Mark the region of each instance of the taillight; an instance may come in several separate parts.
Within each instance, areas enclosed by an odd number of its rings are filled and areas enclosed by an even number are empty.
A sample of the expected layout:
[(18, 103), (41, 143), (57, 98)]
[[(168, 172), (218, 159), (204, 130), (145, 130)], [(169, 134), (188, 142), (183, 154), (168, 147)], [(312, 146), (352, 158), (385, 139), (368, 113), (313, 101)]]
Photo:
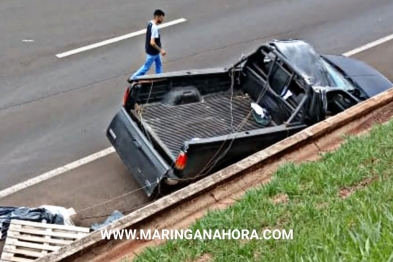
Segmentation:
[(178, 156), (175, 163), (175, 168), (178, 170), (183, 170), (185, 167), (187, 163), (187, 154), (183, 151), (181, 151)]
[(125, 106), (128, 99), (129, 94), (130, 92), (130, 90), (131, 89), (127, 88), (124, 94), (123, 99), (123, 106)]

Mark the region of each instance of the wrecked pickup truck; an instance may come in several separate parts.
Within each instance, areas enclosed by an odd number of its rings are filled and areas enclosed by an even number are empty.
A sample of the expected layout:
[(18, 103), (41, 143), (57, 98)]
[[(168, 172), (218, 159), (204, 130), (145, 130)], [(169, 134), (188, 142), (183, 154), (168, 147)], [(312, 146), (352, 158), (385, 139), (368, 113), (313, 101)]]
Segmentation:
[(217, 171), (294, 134), (330, 116), (341, 112), (356, 104), (392, 87), (392, 83), (378, 71), (363, 62), (342, 56), (318, 54), (310, 44), (301, 40), (275, 40), (262, 45), (249, 55), (244, 56), (232, 67), (182, 71), (142, 76), (135, 80), (127, 80), (130, 84), (125, 92), (121, 109), (113, 118), (107, 130), (106, 135), (128, 169), (148, 196), (156, 195), (159, 190), (170, 188), (177, 188)]

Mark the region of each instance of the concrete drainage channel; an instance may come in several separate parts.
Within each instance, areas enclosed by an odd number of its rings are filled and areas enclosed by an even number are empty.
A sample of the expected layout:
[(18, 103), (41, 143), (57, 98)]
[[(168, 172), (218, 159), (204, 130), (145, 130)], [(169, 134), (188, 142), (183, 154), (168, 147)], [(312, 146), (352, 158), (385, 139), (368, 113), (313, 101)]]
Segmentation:
[[(178, 229), (188, 227), (197, 219), (201, 217), (210, 209), (225, 208), (233, 203), (249, 189), (268, 182), (280, 164), (290, 161), (298, 162), (316, 160), (321, 153), (336, 149), (342, 142), (342, 136), (346, 134), (359, 134), (366, 131), (374, 124), (386, 123), (393, 115), (393, 88), (353, 107), (342, 113), (327, 119), (243, 160), (172, 194), (145, 206), (103, 228), (108, 230), (133, 229)], [(36, 261), (42, 262), (73, 261), (116, 261), (127, 255), (131, 258), (148, 246), (159, 244), (153, 241), (121, 240), (103, 240), (100, 231), (96, 231)]]

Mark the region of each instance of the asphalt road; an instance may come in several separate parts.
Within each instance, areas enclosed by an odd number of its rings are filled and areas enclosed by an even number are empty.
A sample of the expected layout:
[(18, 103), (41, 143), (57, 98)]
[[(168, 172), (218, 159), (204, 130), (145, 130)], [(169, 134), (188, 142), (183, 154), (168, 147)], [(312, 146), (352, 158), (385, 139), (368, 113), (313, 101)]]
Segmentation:
[[(328, 1), (316, 0), (268, 0), (167, 1), (133, 1), (115, 0), (110, 2), (101, 0), (77, 1), (44, 0), (32, 1), (13, 0), (0, 2), (0, 168), (0, 190), (64, 165), (110, 146), (104, 132), (110, 120), (119, 108), (128, 76), (141, 65), (144, 59), (143, 46), (144, 37), (140, 36), (60, 59), (54, 55), (60, 53), (142, 29), (156, 7), (167, 12), (166, 22), (184, 17), (187, 22), (161, 30), (164, 46), (168, 53), (164, 60), (164, 71), (193, 68), (224, 66), (237, 61), (241, 54), (253, 50), (261, 43), (270, 39), (299, 38), (309, 41), (320, 52), (338, 54), (342, 53), (392, 33), (391, 20), (392, 0), (371, 1), (367, 0)], [(71, 206), (79, 211), (115, 197), (132, 192), (106, 204), (83, 211), (86, 224), (103, 219), (115, 209), (125, 212), (145, 203), (146, 199), (115, 153), (84, 166), (0, 200), (0, 205), (16, 205), (33, 206), (48, 204)], [(390, 42), (356, 55), (379, 69), (392, 79), (393, 44)]]

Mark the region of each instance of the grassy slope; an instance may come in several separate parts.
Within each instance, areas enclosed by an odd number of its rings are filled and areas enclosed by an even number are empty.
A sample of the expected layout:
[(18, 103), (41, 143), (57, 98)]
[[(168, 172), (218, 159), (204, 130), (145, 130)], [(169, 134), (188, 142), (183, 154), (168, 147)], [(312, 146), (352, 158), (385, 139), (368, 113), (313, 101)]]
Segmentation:
[[(337, 152), (327, 154), (319, 161), (298, 165), (288, 164), (277, 171), (272, 182), (260, 188), (251, 191), (240, 201), (226, 210), (210, 212), (207, 216), (193, 225), (191, 229), (256, 229), (260, 232), (266, 228), (293, 229), (293, 240), (185, 240), (169, 241), (160, 246), (146, 249), (135, 261), (192, 261), (201, 257), (209, 257), (211, 261), (385, 261), (393, 261), (393, 129), (393, 122), (384, 126), (376, 126), (369, 135), (361, 137), (351, 137)], [(271, 200), (280, 195), (288, 196), (288, 200), (277, 203)]]

